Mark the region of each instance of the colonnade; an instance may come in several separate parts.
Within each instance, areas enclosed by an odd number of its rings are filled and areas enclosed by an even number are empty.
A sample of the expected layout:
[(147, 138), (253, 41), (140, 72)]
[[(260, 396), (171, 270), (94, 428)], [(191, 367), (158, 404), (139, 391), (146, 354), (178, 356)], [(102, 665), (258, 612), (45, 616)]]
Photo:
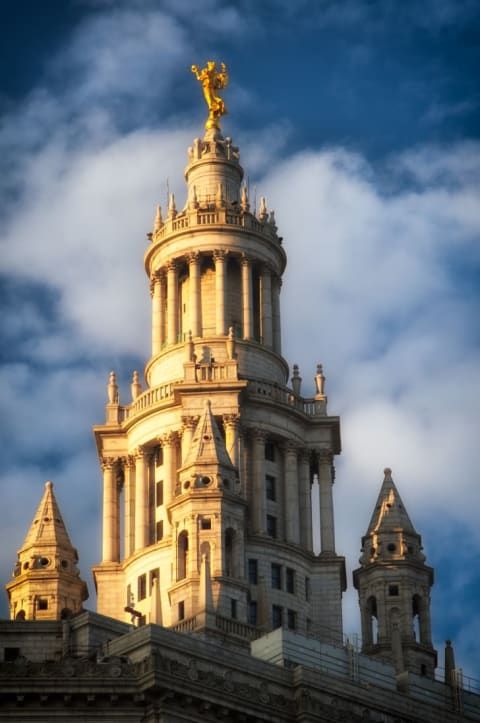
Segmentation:
[[(202, 316), (201, 271), (202, 255), (198, 252), (191, 252), (185, 257), (170, 260), (165, 267), (155, 272), (151, 282), (152, 310), (152, 355), (158, 354), (165, 344), (171, 345), (180, 342), (179, 285), (179, 269), (186, 261), (188, 270), (189, 282), (188, 308), (189, 314), (189, 329), (184, 331), (191, 331), (194, 339), (202, 336)], [(243, 331), (242, 336), (244, 340), (254, 340), (258, 330), (262, 344), (281, 354), (280, 307), (280, 296), (281, 280), (267, 264), (257, 265), (246, 254), (242, 254), (239, 260), (241, 267), (241, 307)], [(228, 250), (218, 249), (212, 252), (215, 269), (215, 335), (225, 337), (230, 321), (227, 317), (228, 267)], [(257, 313), (254, 308), (254, 265), (258, 273), (259, 295), (259, 308)]]
[[(103, 460), (103, 562), (120, 562), (120, 489), (124, 486), (124, 557), (153, 543), (151, 535), (152, 522), (156, 507), (152, 508), (150, 489), (153, 483), (150, 470), (153, 447), (144, 447), (136, 450), (126, 458), (110, 458)], [(280, 538), (309, 550), (313, 550), (311, 475), (311, 451), (288, 441), (276, 445), (282, 455), (281, 476), (277, 481), (281, 486), (277, 509)], [(252, 429), (247, 431), (249, 442), (248, 447), (251, 487), (248, 491), (252, 533), (267, 534), (267, 514), (265, 445), (268, 437), (264, 430)], [(158, 439), (163, 451), (163, 510), (167, 508), (174, 495), (177, 470), (189, 449), (196, 423), (195, 417), (182, 417), (182, 432), (168, 432)], [(332, 455), (328, 450), (317, 451), (320, 500), (319, 511), (321, 553), (335, 553), (335, 543), (332, 486)], [(233, 465), (240, 471), (240, 477), (244, 479), (245, 433), (240, 430), (240, 414), (228, 414), (223, 417), (226, 447)], [(169, 533), (168, 518), (164, 514), (165, 535)]]

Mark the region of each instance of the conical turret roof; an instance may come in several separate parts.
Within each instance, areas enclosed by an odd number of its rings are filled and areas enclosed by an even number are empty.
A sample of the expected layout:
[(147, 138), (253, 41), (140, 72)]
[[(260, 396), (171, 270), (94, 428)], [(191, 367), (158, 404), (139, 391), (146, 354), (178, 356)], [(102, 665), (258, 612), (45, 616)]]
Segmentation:
[(198, 422), (190, 447), (182, 467), (184, 469), (194, 466), (205, 465), (220, 465), (232, 469), (233, 466), (229, 456), (223, 439), (211, 410), (211, 402), (207, 399), (204, 411)]
[(386, 532), (397, 530), (402, 530), (404, 533), (417, 534), (406, 510), (399, 493), (392, 478), (392, 471), (389, 467), (384, 470), (384, 478), (367, 532), (367, 534)]
[(45, 492), (39, 505), (22, 547), (24, 549), (41, 544), (42, 545), (53, 545), (64, 548), (74, 548), (69, 537), (56, 499), (53, 490), (53, 482), (47, 481), (45, 487)]

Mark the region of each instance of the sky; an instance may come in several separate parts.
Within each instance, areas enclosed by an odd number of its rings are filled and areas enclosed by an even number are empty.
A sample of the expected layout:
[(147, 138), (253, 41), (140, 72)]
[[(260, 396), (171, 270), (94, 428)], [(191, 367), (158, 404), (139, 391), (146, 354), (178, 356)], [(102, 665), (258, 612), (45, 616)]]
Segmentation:
[[(479, 422), (480, 170), (480, 12), (474, 0), (295, 0), (163, 0), (45, 0), (3, 5), (0, 51), (0, 302), (1, 306), (0, 375), (3, 519), (0, 576), (6, 583), (47, 481), (51, 479), (70, 535), (80, 554), (80, 568), (95, 599), (90, 567), (100, 561), (101, 475), (90, 427), (103, 422), (108, 373), (114, 368), (126, 402), (133, 369), (143, 370), (150, 349), (150, 296), (142, 259), (158, 202), (164, 206), (169, 188), (182, 206), (185, 195), (183, 173), (191, 140), (202, 134), (207, 110), (190, 65), (225, 61), (230, 75), (223, 129), (237, 143), (250, 188), (273, 209), (288, 258), (281, 297), (283, 352), (290, 365), (299, 364), (304, 396), (313, 394), (316, 363), (324, 363), (330, 414), (341, 414), (343, 451), (337, 461), (334, 491), (337, 551), (346, 556), (349, 588), (344, 597), (344, 632), (360, 632), (357, 596), (350, 579), (387, 465), (436, 572), (431, 605), (434, 642), (442, 666), (444, 640), (453, 639), (457, 665), (480, 681), (480, 501), (478, 473)], [(0, 615), (8, 616), (6, 595), (0, 604)]]

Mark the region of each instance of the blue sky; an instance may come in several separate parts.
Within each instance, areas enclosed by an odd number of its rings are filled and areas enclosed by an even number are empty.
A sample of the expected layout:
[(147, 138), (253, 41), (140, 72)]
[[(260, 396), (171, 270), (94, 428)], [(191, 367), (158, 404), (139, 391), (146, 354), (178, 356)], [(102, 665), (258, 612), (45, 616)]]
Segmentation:
[[(6, 582), (47, 480), (51, 478), (92, 594), (90, 566), (99, 561), (101, 480), (90, 426), (103, 421), (108, 371), (115, 369), (126, 400), (132, 369), (142, 369), (149, 353), (150, 298), (141, 260), (157, 203), (165, 204), (167, 183), (182, 204), (187, 147), (202, 131), (206, 108), (189, 65), (212, 59), (226, 62), (230, 74), (224, 130), (238, 144), (250, 186), (274, 208), (289, 260), (282, 290), (283, 346), (287, 361), (299, 364), (305, 395), (311, 394), (316, 363), (325, 364), (330, 413), (342, 415), (343, 454), (338, 462), (335, 489), (337, 551), (346, 555), (349, 571), (355, 567), (385, 466), (389, 466), (437, 576), (432, 599), (433, 633), (442, 664), (444, 639), (453, 638), (458, 665), (480, 680), (480, 547), (478, 463), (479, 357), (480, 116), (479, 65), (480, 14), (474, 2), (454, 0), (260, 2), (67, 0), (23, 3), (1, 9), (4, 30), (0, 53), (1, 324), (2, 487), (5, 510), (0, 575)], [(360, 631), (356, 598), (350, 580), (344, 606), (345, 632)]]

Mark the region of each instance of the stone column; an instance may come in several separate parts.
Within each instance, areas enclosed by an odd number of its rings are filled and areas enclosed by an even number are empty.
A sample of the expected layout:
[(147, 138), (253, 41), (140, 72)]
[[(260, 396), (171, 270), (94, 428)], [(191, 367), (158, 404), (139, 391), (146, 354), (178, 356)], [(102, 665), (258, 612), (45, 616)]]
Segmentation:
[(243, 318), (243, 339), (249, 339), (253, 338), (253, 303), (252, 280), (252, 272), (250, 260), (244, 253), (241, 260), (242, 267), (242, 296)]
[(281, 325), (280, 302), (280, 291), (282, 282), (280, 278), (275, 276), (272, 280), (272, 315), (273, 337), (273, 348), (276, 353), (281, 354)]
[(313, 551), (312, 520), (311, 487), (310, 462), (310, 455), (308, 449), (301, 449), (299, 456), (299, 499), (300, 521), (300, 544), (309, 551)]
[(225, 430), (225, 438), (226, 448), (232, 463), (239, 470), (239, 447), (238, 428), (240, 417), (238, 414), (227, 414), (222, 416)]
[(285, 511), (285, 536), (288, 542), (299, 544), (300, 540), (299, 511), (299, 494), (298, 477), (297, 454), (297, 448), (293, 443), (288, 443), (283, 447), (284, 457), (284, 489)]
[(189, 271), (189, 308), (190, 328), (193, 338), (201, 337), (201, 300), (200, 277), (200, 254), (196, 251), (188, 255)]
[(169, 344), (177, 344), (178, 328), (178, 289), (177, 266), (174, 260), (172, 260), (167, 263), (167, 295), (168, 327), (167, 340)]
[(320, 528), (321, 552), (335, 553), (334, 530), (333, 498), (332, 489), (332, 466), (333, 458), (330, 451), (323, 450), (319, 452), (319, 487), (320, 509)]
[(193, 435), (196, 425), (197, 421), (195, 417), (191, 416), (182, 416), (182, 435), (181, 439), (182, 457), (182, 464), (184, 463), (187, 455), (190, 448)]
[(272, 311), (271, 272), (270, 269), (266, 266), (263, 266), (261, 273), (261, 334), (263, 344), (268, 347), (272, 347), (273, 342)]
[(165, 303), (164, 282), (164, 274), (161, 272), (157, 272), (152, 278), (150, 289), (152, 300), (152, 356), (158, 354), (161, 350), (164, 340), (163, 336)]
[(116, 476), (116, 460), (112, 458), (105, 458), (102, 463), (103, 477), (103, 520), (102, 543), (102, 561), (107, 562), (119, 562), (119, 546), (118, 531), (119, 527), (118, 512), (118, 492)]
[[(166, 510), (175, 493), (176, 479), (176, 456), (177, 432), (168, 432), (162, 436), (164, 471), (164, 505)], [(168, 518), (166, 515), (165, 522), (166, 526), (169, 528)], [(165, 529), (164, 534), (170, 531)]]
[(215, 263), (215, 278), (216, 300), (216, 335), (225, 336), (226, 325), (225, 316), (225, 289), (226, 267), (226, 252), (223, 250), (215, 250), (213, 256)]
[(125, 558), (129, 557), (134, 551), (135, 547), (135, 489), (134, 482), (135, 482), (134, 471), (135, 459), (128, 455), (124, 464), (124, 494), (125, 524), (124, 528), (125, 546)]
[(138, 448), (134, 454), (135, 462), (135, 550), (140, 550), (147, 546), (149, 541), (148, 479), (148, 456), (145, 449)]
[(266, 521), (265, 517), (266, 513), (265, 494), (265, 442), (266, 434), (261, 430), (252, 430), (251, 440), (252, 454), (252, 483), (251, 506), (251, 520), (254, 533), (264, 533)]

